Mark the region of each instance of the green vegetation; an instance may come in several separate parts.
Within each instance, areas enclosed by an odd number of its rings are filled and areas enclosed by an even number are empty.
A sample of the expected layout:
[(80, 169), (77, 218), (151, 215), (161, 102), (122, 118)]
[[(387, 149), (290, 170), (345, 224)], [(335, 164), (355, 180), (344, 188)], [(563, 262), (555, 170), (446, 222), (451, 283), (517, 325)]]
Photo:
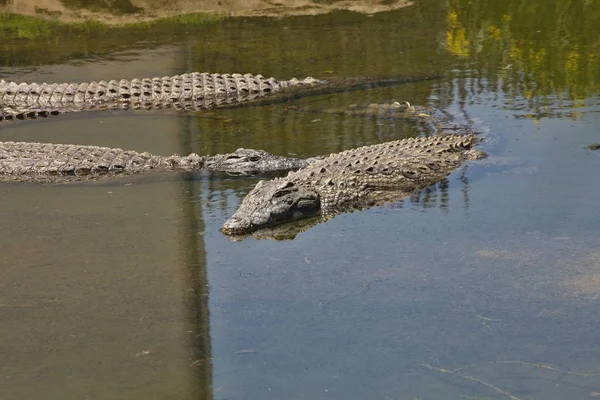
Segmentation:
[(93, 21), (81, 23), (80, 22), (67, 24), (51, 21), (30, 17), (11, 14), (0, 14), (0, 35), (5, 39), (3, 45), (5, 45), (12, 40), (46, 38), (50, 37), (57, 32), (69, 33), (88, 33), (93, 30), (103, 29), (104, 25)]
[(172, 29), (174, 24), (180, 28), (209, 23), (213, 23), (223, 19), (224, 17), (218, 15), (198, 13), (184, 14), (165, 17), (149, 21), (137, 22), (116, 26), (108, 25), (98, 21), (91, 20), (83, 22), (61, 22), (14, 14), (4, 14), (0, 13), (0, 33), (3, 38), (11, 39), (34, 38), (43, 38), (53, 36), (57, 33), (86, 34), (96, 31), (100, 31), (104, 33), (108, 31), (136, 31), (153, 28), (167, 28)]
[(224, 19), (225, 17), (221, 15), (202, 13), (189, 13), (185, 14), (182, 14), (165, 17), (150, 21), (133, 23), (125, 26), (131, 29), (147, 29), (152, 28), (163, 29), (167, 28), (171, 29), (179, 27), (179, 30), (191, 27), (195, 27), (201, 25), (215, 23)]

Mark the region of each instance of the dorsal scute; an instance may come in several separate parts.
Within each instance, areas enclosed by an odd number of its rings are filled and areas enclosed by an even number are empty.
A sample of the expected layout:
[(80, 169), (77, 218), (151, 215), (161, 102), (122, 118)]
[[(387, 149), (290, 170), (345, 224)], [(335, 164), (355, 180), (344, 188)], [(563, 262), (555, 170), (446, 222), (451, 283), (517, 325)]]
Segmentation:
[(449, 172), (467, 158), (474, 158), (468, 152), (474, 140), (473, 135), (447, 135), (447, 136), (411, 138), (353, 149), (331, 155), (297, 171), (289, 172), (287, 176), (279, 179), (278, 184), (285, 184), (289, 182), (314, 190), (329, 201), (331, 196), (352, 198), (360, 194), (362, 188), (375, 182), (387, 185), (391, 175), (393, 181), (405, 179), (414, 182), (429, 179), (433, 176)]

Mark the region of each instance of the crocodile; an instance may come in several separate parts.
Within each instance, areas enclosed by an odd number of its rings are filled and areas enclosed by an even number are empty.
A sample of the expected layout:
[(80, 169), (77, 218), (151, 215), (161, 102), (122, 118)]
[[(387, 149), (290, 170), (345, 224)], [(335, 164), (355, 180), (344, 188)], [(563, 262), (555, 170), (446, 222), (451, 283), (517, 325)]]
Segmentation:
[[(436, 76), (390, 77), (361, 77), (321, 80), (310, 77), (299, 79), (279, 80), (251, 74), (215, 74), (194, 72), (170, 77), (75, 83), (22, 83), (0, 80), (0, 121), (10, 120), (31, 119), (72, 112), (113, 110), (122, 109), (140, 109), (149, 110), (172, 109), (187, 111), (210, 109), (217, 107), (240, 107), (247, 103), (255, 105), (267, 105), (315, 95), (345, 91), (360, 90), (440, 78)], [(268, 101), (258, 101), (263, 97), (285, 91), (289, 93)]]
[(311, 85), (324, 82), (309, 77), (301, 80), (295, 78), (288, 80), (278, 80), (274, 78), (265, 78), (261, 75), (243, 74), (217, 74), (193, 72), (169, 77), (160, 77), (126, 80), (95, 81), (78, 83), (19, 83), (0, 80), (0, 107), (24, 111), (57, 112), (68, 112), (115, 107), (126, 108), (138, 106), (144, 108), (164, 108), (176, 104), (197, 109), (208, 108), (223, 104), (247, 101), (291, 87), (302, 85)]
[(297, 220), (314, 217), (325, 220), (343, 212), (358, 210), (400, 199), (443, 179), (466, 160), (484, 158), (487, 154), (472, 147), (480, 141), (474, 134), (450, 135), (413, 138), (360, 147), (331, 155), (296, 171), (289, 172), (287, 176), (266, 181), (262, 179), (248, 194), (232, 217), (225, 222), (220, 231), (231, 236), (246, 236), (255, 231)]
[(91, 180), (127, 174), (137, 174), (152, 170), (181, 170), (186, 171), (204, 169), (236, 175), (254, 175), (283, 172), (306, 167), (311, 163), (318, 161), (319, 157), (300, 159), (273, 155), (264, 151), (241, 148), (232, 153), (209, 156), (200, 156), (194, 153), (185, 156), (174, 155), (167, 157), (116, 148), (93, 146), (41, 143), (13, 142), (0, 142), (0, 181), (12, 182), (61, 183), (74, 181)]

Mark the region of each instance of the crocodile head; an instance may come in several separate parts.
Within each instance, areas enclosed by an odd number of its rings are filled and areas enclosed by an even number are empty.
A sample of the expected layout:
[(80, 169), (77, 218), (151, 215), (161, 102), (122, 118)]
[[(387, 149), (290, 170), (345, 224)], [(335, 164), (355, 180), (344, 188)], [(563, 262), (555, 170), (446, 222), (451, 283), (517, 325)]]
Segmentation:
[(238, 148), (235, 152), (227, 154), (219, 154), (207, 158), (206, 163), (206, 168), (213, 171), (220, 171), (236, 175), (257, 175), (269, 172), (287, 171), (304, 167), (308, 165), (307, 160), (278, 156), (259, 150)]
[(226, 221), (221, 229), (223, 233), (230, 235), (238, 235), (247, 234), (260, 229), (296, 220), (315, 216), (320, 213), (321, 206), (320, 197), (317, 192), (283, 178), (279, 178), (268, 181), (260, 181), (256, 186), (243, 200), (238, 209), (230, 219)]

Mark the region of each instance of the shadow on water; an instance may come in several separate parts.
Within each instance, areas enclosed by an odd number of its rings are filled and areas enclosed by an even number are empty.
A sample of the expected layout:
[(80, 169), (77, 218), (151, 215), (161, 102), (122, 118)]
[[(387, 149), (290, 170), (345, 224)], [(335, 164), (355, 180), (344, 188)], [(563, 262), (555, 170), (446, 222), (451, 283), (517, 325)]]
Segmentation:
[[(190, 353), (189, 362), (193, 377), (190, 392), (190, 397), (196, 399), (212, 399), (212, 359), (210, 330), (209, 287), (205, 244), (203, 238), (198, 233), (204, 230), (203, 212), (201, 204), (197, 204), (194, 200), (198, 195), (198, 186), (189, 181), (181, 183), (183, 213), (185, 217), (184, 221), (187, 225), (185, 230), (183, 250), (189, 257), (184, 275), (187, 285), (184, 303), (188, 314), (186, 319), (189, 325), (188, 329)], [(188, 150), (192, 147), (189, 142), (194, 132), (191, 118), (181, 118), (182, 147)]]
[(94, 184), (55, 186), (1, 185), (0, 280), (0, 398), (32, 398), (307, 398), (316, 399), (483, 398), (542, 399), (592, 398), (598, 395), (600, 263), (595, 247), (600, 231), (596, 200), (600, 192), (581, 172), (599, 170), (600, 157), (584, 147), (598, 141), (598, 5), (594, 2), (507, 1), (503, 2), (429, 1), (398, 11), (367, 16), (344, 12), (312, 17), (218, 19), (177, 24), (172, 21), (116, 28), (95, 24), (61, 25), (4, 18), (0, 26), (0, 75), (9, 80), (59, 81), (169, 75), (191, 70), (259, 73), (284, 78), (309, 75), (322, 78), (368, 75), (393, 76), (439, 73), (443, 79), (353, 92), (324, 94), (256, 108), (222, 109), (186, 114), (130, 111), (72, 115), (0, 125), (0, 139), (107, 145), (161, 154), (229, 152), (238, 147), (262, 148), (273, 153), (305, 157), (419, 134), (415, 126), (400, 121), (300, 112), (291, 107), (342, 108), (350, 104), (403, 100), (447, 110), (487, 127), (483, 148), (491, 154), (490, 161), (471, 163), (439, 184), (395, 204), (347, 214), (303, 232), (292, 241), (230, 241), (217, 231), (257, 180), (199, 173), (188, 179), (172, 176)]

